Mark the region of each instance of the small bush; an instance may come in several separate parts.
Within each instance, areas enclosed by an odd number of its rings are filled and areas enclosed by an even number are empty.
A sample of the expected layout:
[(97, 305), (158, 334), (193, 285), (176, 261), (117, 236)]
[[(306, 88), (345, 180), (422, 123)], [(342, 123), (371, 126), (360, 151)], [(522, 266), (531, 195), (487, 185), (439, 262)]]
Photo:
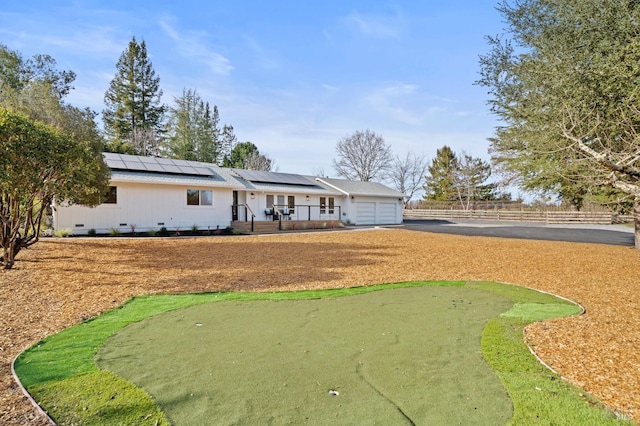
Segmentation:
[(72, 230), (67, 228), (63, 229), (59, 229), (54, 231), (53, 235), (56, 237), (63, 238), (72, 235)]
[(149, 229), (147, 232), (148, 235), (151, 236), (155, 236), (157, 233), (158, 232), (154, 229)]
[(240, 231), (236, 229), (231, 227), (227, 227), (226, 229), (225, 227), (225, 233), (233, 235), (240, 235), (241, 233)]
[(191, 227), (191, 231), (193, 232), (197, 232), (199, 228), (198, 227), (196, 224), (193, 224)]
[(93, 237), (97, 235), (96, 230), (92, 228), (88, 230), (87, 235)]
[(168, 231), (166, 227), (162, 226), (158, 232), (158, 234), (162, 236), (166, 236), (168, 235)]
[(113, 236), (118, 236), (122, 233), (117, 229), (115, 228), (111, 228), (109, 232), (110, 235)]

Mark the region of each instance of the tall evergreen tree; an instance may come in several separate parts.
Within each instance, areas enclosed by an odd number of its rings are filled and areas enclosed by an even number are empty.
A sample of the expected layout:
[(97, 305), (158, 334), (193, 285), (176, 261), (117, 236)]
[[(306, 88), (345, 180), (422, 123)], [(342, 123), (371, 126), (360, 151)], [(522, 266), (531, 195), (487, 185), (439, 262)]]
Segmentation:
[(139, 129), (148, 129), (156, 132), (156, 139), (162, 132), (163, 120), (166, 107), (161, 102), (162, 91), (159, 86), (160, 79), (156, 74), (148, 57), (145, 41), (138, 43), (134, 36), (125, 51), (121, 55), (117, 64), (117, 74), (111, 82), (104, 99), (107, 108), (103, 112), (103, 120), (106, 134), (111, 138), (113, 144), (129, 144), (129, 149), (141, 154), (147, 154), (147, 147), (135, 147), (135, 141), (149, 141), (148, 137), (140, 138), (135, 132)]
[(217, 106), (213, 106), (213, 113), (208, 102), (204, 103), (200, 102), (198, 110), (198, 141), (197, 152), (199, 161), (210, 163), (217, 163), (221, 148), (221, 143), (220, 138), (221, 132), (218, 126), (219, 122), (219, 116)]
[[(232, 150), (235, 148), (238, 143), (237, 138), (234, 133), (234, 128), (232, 125), (228, 125), (224, 124), (221, 135), (220, 152), (219, 151), (218, 163), (223, 165), (228, 164), (228, 160), (232, 154)], [(232, 167), (230, 166), (224, 166), (227, 167)]]
[(164, 151), (170, 157), (175, 158), (213, 163), (217, 163), (220, 147), (220, 130), (218, 126), (219, 119), (217, 107), (215, 105), (212, 113), (208, 102), (202, 100), (195, 90), (189, 89), (183, 89), (183, 95), (175, 99), (176, 106), (169, 109), (169, 119), (167, 124)]
[(167, 125), (167, 129), (164, 150), (169, 157), (187, 160), (196, 160), (196, 113), (198, 101), (198, 97), (196, 92), (191, 90), (183, 89), (183, 95), (174, 99), (176, 106), (169, 109), (169, 119)]
[(450, 147), (446, 145), (436, 151), (436, 155), (428, 169), (429, 173), (426, 178), (425, 191), (424, 199), (435, 201), (451, 201), (457, 199), (457, 192), (454, 185), (455, 171), (458, 166), (458, 160), (455, 154)]

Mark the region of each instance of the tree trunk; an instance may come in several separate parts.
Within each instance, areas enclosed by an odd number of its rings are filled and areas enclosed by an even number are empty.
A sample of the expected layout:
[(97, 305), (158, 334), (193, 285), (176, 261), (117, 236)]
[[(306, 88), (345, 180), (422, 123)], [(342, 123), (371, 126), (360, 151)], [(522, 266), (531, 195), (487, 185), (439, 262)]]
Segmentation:
[(633, 211), (635, 230), (635, 248), (640, 250), (640, 197), (636, 197), (634, 201), (634, 206)]

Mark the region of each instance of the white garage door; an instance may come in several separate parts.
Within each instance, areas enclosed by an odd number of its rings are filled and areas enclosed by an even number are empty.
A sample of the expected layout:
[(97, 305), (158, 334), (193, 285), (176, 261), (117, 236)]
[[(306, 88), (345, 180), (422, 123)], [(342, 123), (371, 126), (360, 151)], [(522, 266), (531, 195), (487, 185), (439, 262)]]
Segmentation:
[(376, 216), (376, 204), (373, 202), (357, 202), (357, 206), (356, 225), (371, 225), (375, 224)]
[(398, 203), (384, 203), (380, 202), (382, 203), (378, 203), (378, 215), (377, 219), (376, 224), (396, 224), (396, 214)]

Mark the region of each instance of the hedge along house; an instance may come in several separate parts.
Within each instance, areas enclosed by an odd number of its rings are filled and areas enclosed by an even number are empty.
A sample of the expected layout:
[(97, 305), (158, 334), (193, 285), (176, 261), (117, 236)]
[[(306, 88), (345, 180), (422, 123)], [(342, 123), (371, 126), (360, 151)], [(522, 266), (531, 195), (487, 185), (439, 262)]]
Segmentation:
[[(337, 227), (343, 223), (358, 224), (394, 224), (402, 222), (402, 194), (376, 183), (317, 178), (293, 174), (222, 168), (212, 164), (191, 161), (106, 153), (103, 158), (111, 170), (110, 190), (105, 202), (94, 208), (62, 203), (54, 204), (53, 225), (55, 230), (68, 229), (75, 235), (87, 234), (91, 229), (98, 233), (121, 232), (146, 232), (163, 228), (172, 231), (197, 229), (210, 230), (232, 226), (243, 232), (276, 232), (280, 230)], [(389, 204), (397, 204), (393, 215)]]

